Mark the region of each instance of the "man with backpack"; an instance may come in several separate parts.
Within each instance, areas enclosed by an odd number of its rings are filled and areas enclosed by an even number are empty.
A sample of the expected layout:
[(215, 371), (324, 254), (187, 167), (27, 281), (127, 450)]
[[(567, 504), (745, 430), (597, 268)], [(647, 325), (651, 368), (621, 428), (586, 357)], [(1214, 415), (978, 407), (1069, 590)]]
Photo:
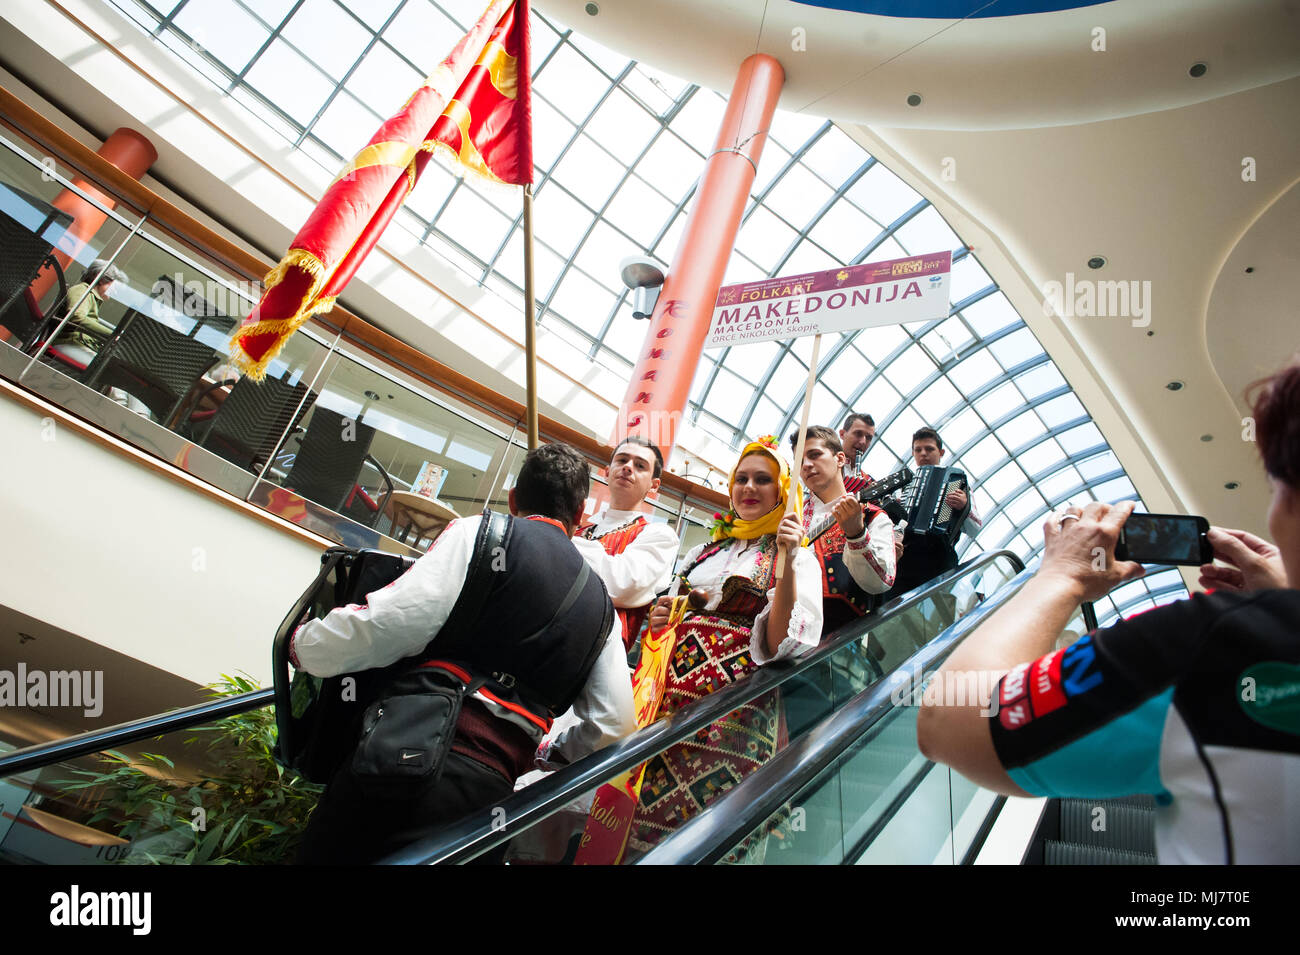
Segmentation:
[(568, 539), (582, 512), (590, 481), (586, 460), (568, 445), (552, 444), (528, 452), (509, 500), (512, 517), (488, 515), (453, 521), (422, 558), (394, 583), (368, 595), (366, 605), (341, 607), (302, 626), (292, 639), (293, 664), (319, 677), (410, 662), (362, 718), (356, 750), (335, 774), (309, 822), (299, 861), (311, 863), (360, 863), (374, 861), (508, 795), (516, 778), (532, 768), (536, 749), (555, 717), (571, 706), (578, 720), (551, 742), (550, 751), (572, 762), (635, 729), (631, 684), (624, 655), (621, 628), (603, 584)]

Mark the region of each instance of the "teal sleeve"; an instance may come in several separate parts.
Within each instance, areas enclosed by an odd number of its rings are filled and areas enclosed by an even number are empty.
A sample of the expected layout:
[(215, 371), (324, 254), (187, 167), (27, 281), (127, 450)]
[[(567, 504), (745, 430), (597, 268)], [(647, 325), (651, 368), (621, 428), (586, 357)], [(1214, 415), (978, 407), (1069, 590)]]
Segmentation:
[(1159, 759), (1165, 723), (1174, 696), (1172, 688), (1119, 715), (1083, 736), (1021, 766), (1008, 770), (1008, 775), (1025, 791), (1038, 796), (1107, 798), (1133, 794), (1160, 794), (1165, 791), (1159, 776)]

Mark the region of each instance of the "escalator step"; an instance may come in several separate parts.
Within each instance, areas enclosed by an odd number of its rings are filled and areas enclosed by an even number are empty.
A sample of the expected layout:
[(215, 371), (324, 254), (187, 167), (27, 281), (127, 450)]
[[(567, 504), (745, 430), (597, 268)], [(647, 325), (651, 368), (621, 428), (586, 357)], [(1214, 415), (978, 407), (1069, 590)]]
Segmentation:
[(1108, 806), (1116, 805), (1155, 810), (1155, 797), (1150, 795), (1131, 795), (1129, 796), (1108, 798), (1099, 800), (1075, 800)]
[(1063, 842), (1151, 854), (1155, 852), (1155, 818), (1153, 809), (1120, 804), (1107, 800), (1095, 800), (1066, 799), (1061, 801), (1060, 836)]
[(1155, 865), (1157, 861), (1154, 853), (1138, 852), (1052, 840), (1047, 840), (1044, 844), (1044, 865)]

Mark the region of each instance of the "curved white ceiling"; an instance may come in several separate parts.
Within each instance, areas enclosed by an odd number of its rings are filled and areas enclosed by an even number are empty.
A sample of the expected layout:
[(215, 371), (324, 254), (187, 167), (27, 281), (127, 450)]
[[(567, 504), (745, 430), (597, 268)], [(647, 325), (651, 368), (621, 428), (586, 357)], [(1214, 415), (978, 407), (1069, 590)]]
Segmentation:
[(1244, 415), (1250, 410), (1242, 395), (1252, 383), (1273, 372), (1286, 356), (1279, 353), (1279, 329), (1290, 329), (1289, 347), (1300, 350), (1300, 317), (1290, 285), (1300, 271), (1300, 184), (1298, 180), (1254, 221), (1232, 249), (1216, 279), (1210, 297), (1206, 323), (1206, 344), (1215, 370)]
[[(538, 0), (537, 7), (607, 46), (689, 80), (724, 92), (730, 90), (737, 65), (748, 55), (762, 51), (779, 60), (787, 72), (780, 107), (846, 122), (938, 129), (996, 129), (1084, 123), (1194, 104), (1300, 74), (1300, 5), (1272, 0), (1184, 0), (1176, 4), (1151, 0), (1121, 0), (1060, 12), (956, 20), (899, 18), (825, 9), (787, 0), (599, 0)], [(1205, 75), (1192, 79), (1188, 70), (1199, 61), (1209, 65)], [(906, 105), (913, 92), (923, 97), (919, 107)], [(971, 0), (972, 11), (988, 5)]]

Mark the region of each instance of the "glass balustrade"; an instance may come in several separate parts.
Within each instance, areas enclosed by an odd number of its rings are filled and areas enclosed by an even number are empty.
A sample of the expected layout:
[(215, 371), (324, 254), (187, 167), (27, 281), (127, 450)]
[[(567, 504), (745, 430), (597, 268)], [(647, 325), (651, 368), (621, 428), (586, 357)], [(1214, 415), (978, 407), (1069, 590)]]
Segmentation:
[[(0, 779), (0, 864), (176, 864), (229, 862), (275, 864), (289, 862), (321, 788), (279, 771), (269, 752), (274, 740), (274, 709), (267, 707), (151, 739)], [(0, 742), (0, 755), (14, 747), (8, 742)]]
[[(895, 672), (899, 693), (896, 705), (785, 805), (746, 836), (724, 861), (754, 864), (961, 864), (978, 839), (997, 795), (979, 787), (947, 767), (929, 762), (916, 745), (917, 687), (931, 689), (928, 674)], [(927, 643), (927, 635), (948, 616), (944, 609), (952, 605), (958, 617), (986, 595), (995, 592), (1015, 574), (996, 565), (976, 578), (961, 581), (948, 593), (938, 593), (877, 629), (894, 631), (894, 648), (906, 648), (908, 633)], [(1075, 615), (1062, 633), (1057, 646), (1069, 645), (1086, 629), (1081, 614)], [(978, 685), (966, 685), (963, 690), (977, 693)]]
[[(258, 302), (261, 286), (33, 150), (8, 131), (0, 134), (0, 223), (5, 264), (0, 296), (0, 321), (9, 337), (0, 348), (0, 372), (91, 423), (251, 503), (344, 545), (426, 548), (450, 517), (504, 508), (527, 443), (520, 422), (505, 420), (359, 350), (309, 323), (290, 338), (259, 385), (244, 379), (229, 362), (229, 338)], [(651, 519), (668, 521), (683, 538), (682, 551), (706, 539), (713, 508), (664, 490), (650, 506)], [(79, 282), (92, 260), (109, 257), (126, 278), (113, 282), (101, 300)], [(431, 472), (438, 483), (435, 500), (411, 493), (414, 482)], [(92, 302), (98, 324), (84, 331), (82, 298)], [(78, 320), (62, 322), (74, 310)]]
[[(850, 626), (863, 632), (809, 667), (787, 676), (773, 693), (772, 704), (778, 708), (786, 729), (778, 749), (799, 738), (853, 697), (882, 680), (896, 680), (904, 688), (913, 675), (899, 670), (917, 649), (936, 637), (947, 627), (1019, 573), (1009, 558), (999, 558), (979, 570), (944, 582), (922, 600), (891, 614), (873, 626), (869, 619)], [(525, 864), (572, 862), (588, 822), (595, 786), (567, 807), (512, 839), (506, 859)], [(897, 771), (895, 748), (908, 746), (915, 755), (915, 712), (902, 717), (912, 728), (902, 724), (890, 731), (888, 759), (881, 763), (883, 748), (861, 758), (870, 768), (866, 776), (873, 780)], [(755, 838), (754, 844), (777, 845), (792, 834), (793, 820), (787, 815), (770, 821), (770, 828)], [(635, 862), (642, 852), (630, 844), (623, 862)], [(659, 769), (653, 757), (646, 765), (646, 778), (651, 780)], [(964, 809), (975, 794), (960, 793), (960, 809)], [(796, 859), (785, 851), (773, 856), (772, 861)], [(524, 779), (535, 783), (539, 774)], [(953, 807), (945, 802), (945, 812)]]
[[(118, 251), (142, 219), (138, 211), (77, 178), (73, 171), (51, 159), (0, 147), (0, 268), (0, 336), (18, 348), (33, 343), (40, 332), (52, 332), (57, 319), (75, 311), (78, 321), (60, 332), (59, 340), (77, 344), (68, 360), (73, 363), (92, 354), (97, 344), (97, 329), (92, 321), (97, 300), (83, 282), (83, 272), (96, 259), (112, 259), (120, 267)], [(111, 325), (112, 309), (106, 307), (104, 319)]]
[[(274, 740), (274, 710), (265, 707), (204, 725), (0, 779), (0, 862), (61, 862), (81, 864), (217, 861), (284, 861), (292, 857), (297, 835), (320, 790), (289, 775), (281, 778), (269, 753)], [(884, 859), (917, 862), (959, 862), (978, 833), (990, 803), (989, 794), (921, 758), (915, 746), (915, 706), (899, 706), (734, 851), (728, 861), (772, 864)], [(904, 700), (915, 677), (902, 667), (916, 649), (1017, 575), (1009, 557), (941, 583), (921, 601), (894, 610), (878, 622), (864, 620), (853, 633), (800, 672), (784, 673), (769, 698), (785, 717), (787, 741), (795, 741), (865, 689), (885, 681), (897, 685)], [(512, 837), (506, 857), (517, 864), (572, 862), (587, 827), (595, 784), (562, 810)], [(24, 742), (0, 728), (0, 754)], [(634, 862), (640, 854), (632, 847), (623, 861)], [(520, 783), (537, 783), (542, 774), (531, 774)], [(253, 688), (232, 683), (230, 691)], [(646, 764), (653, 773), (657, 755)]]

